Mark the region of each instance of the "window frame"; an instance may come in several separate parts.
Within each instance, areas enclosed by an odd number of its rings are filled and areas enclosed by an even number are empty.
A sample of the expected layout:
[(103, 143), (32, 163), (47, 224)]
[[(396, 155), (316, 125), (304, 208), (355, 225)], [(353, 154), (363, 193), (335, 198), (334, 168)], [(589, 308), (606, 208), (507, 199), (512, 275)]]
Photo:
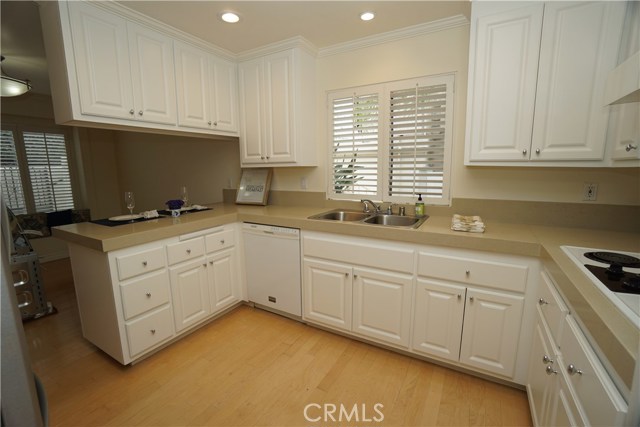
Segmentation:
[(76, 167), (77, 164), (73, 147), (73, 133), (71, 128), (64, 127), (47, 124), (24, 122), (17, 120), (3, 121), (0, 127), (0, 129), (13, 132), (14, 141), (25, 202), (26, 214), (37, 213), (35, 198), (32, 186), (24, 139), (24, 133), (60, 134), (64, 135), (66, 152), (74, 209), (78, 207), (79, 203), (79, 188)]
[[(388, 202), (396, 204), (402, 204), (415, 203), (418, 196), (389, 196), (390, 178), (390, 96), (392, 91), (411, 88), (417, 86), (430, 86), (446, 84), (446, 93), (445, 136), (443, 158), (443, 181), (441, 197), (426, 197), (423, 193), (423, 200), (426, 205), (451, 205), (452, 158), (454, 139), (453, 134), (454, 112), (456, 72), (446, 73), (381, 83), (377, 84), (327, 91), (326, 103), (327, 119), (327, 147), (326, 195), (328, 200), (341, 200), (358, 201), (365, 197), (378, 202)], [(333, 176), (333, 151), (334, 147), (333, 130), (333, 100), (352, 95), (360, 95), (377, 93), (379, 101), (378, 156), (378, 182), (376, 195), (370, 195), (359, 197), (353, 194), (341, 194), (335, 192)]]

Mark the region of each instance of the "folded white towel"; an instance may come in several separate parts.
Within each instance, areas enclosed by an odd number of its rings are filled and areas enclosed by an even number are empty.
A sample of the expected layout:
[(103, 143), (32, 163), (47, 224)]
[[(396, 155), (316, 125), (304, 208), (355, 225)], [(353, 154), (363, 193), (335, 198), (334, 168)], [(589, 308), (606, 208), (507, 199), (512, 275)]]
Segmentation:
[(160, 216), (157, 210), (149, 210), (151, 211), (146, 211), (141, 213), (141, 214), (145, 219), (156, 218)]
[(458, 214), (454, 214), (452, 220), (451, 229), (455, 231), (475, 232), (480, 233), (484, 232), (485, 226), (482, 220), (479, 216), (463, 216)]
[(198, 205), (192, 205), (191, 208), (197, 210), (202, 210), (209, 209), (206, 206)]

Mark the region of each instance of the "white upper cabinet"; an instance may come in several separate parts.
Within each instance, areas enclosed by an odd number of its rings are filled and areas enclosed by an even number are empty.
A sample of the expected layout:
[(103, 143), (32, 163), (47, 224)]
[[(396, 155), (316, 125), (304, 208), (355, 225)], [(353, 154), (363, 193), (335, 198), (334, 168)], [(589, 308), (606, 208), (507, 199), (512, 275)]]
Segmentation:
[(178, 124), (181, 126), (230, 132), (237, 132), (236, 93), (237, 82), (235, 64), (215, 57), (207, 52), (185, 43), (175, 42), (176, 79), (178, 90)]
[(472, 13), (465, 164), (488, 165), (556, 165), (603, 165), (609, 108), (601, 103), (608, 72), (615, 67), (626, 6), (624, 2), (550, 2), (546, 3), (489, 2), (473, 4)]
[(239, 90), (241, 122), (240, 138), (241, 162), (243, 167), (277, 166), (315, 166), (317, 161), (314, 126), (314, 106), (315, 102), (314, 91), (315, 84), (314, 79), (315, 60), (312, 55), (301, 48), (292, 48), (248, 59), (239, 64)]
[(113, 2), (47, 2), (42, 5), (40, 12), (47, 55), (56, 123), (120, 129), (150, 130), (178, 134), (187, 132), (195, 136), (208, 136), (214, 134), (237, 136), (238, 127), (236, 63), (215, 53), (217, 49), (168, 28), (163, 27)]

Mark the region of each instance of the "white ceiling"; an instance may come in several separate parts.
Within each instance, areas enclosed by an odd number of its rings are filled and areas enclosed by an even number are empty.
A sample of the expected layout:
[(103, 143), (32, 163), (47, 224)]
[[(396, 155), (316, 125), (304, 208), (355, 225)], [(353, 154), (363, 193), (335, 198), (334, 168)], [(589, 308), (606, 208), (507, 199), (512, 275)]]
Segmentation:
[[(331, 46), (364, 37), (460, 14), (470, 17), (470, 1), (156, 1), (142, 1), (118, 1), (123, 5), (234, 53), (238, 53), (295, 36), (302, 36), (319, 48)], [(50, 93), (37, 4), (32, 1), (10, 1), (2, 0), (0, 4), (1, 10), (1, 52), (6, 58), (2, 65), (5, 72), (14, 77), (31, 79), (34, 93)], [(234, 11), (240, 15), (241, 21), (234, 25), (221, 22), (218, 17), (222, 11)], [(376, 19), (365, 23), (358, 18), (362, 11), (375, 11)]]

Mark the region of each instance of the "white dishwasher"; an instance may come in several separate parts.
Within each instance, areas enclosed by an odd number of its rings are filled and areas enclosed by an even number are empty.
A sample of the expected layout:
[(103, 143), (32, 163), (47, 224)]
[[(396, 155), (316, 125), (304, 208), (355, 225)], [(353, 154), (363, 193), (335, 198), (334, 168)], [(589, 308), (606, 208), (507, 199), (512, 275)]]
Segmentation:
[(301, 279), (300, 244), (299, 229), (250, 223), (243, 223), (243, 231), (248, 299), (260, 307), (301, 317)]

